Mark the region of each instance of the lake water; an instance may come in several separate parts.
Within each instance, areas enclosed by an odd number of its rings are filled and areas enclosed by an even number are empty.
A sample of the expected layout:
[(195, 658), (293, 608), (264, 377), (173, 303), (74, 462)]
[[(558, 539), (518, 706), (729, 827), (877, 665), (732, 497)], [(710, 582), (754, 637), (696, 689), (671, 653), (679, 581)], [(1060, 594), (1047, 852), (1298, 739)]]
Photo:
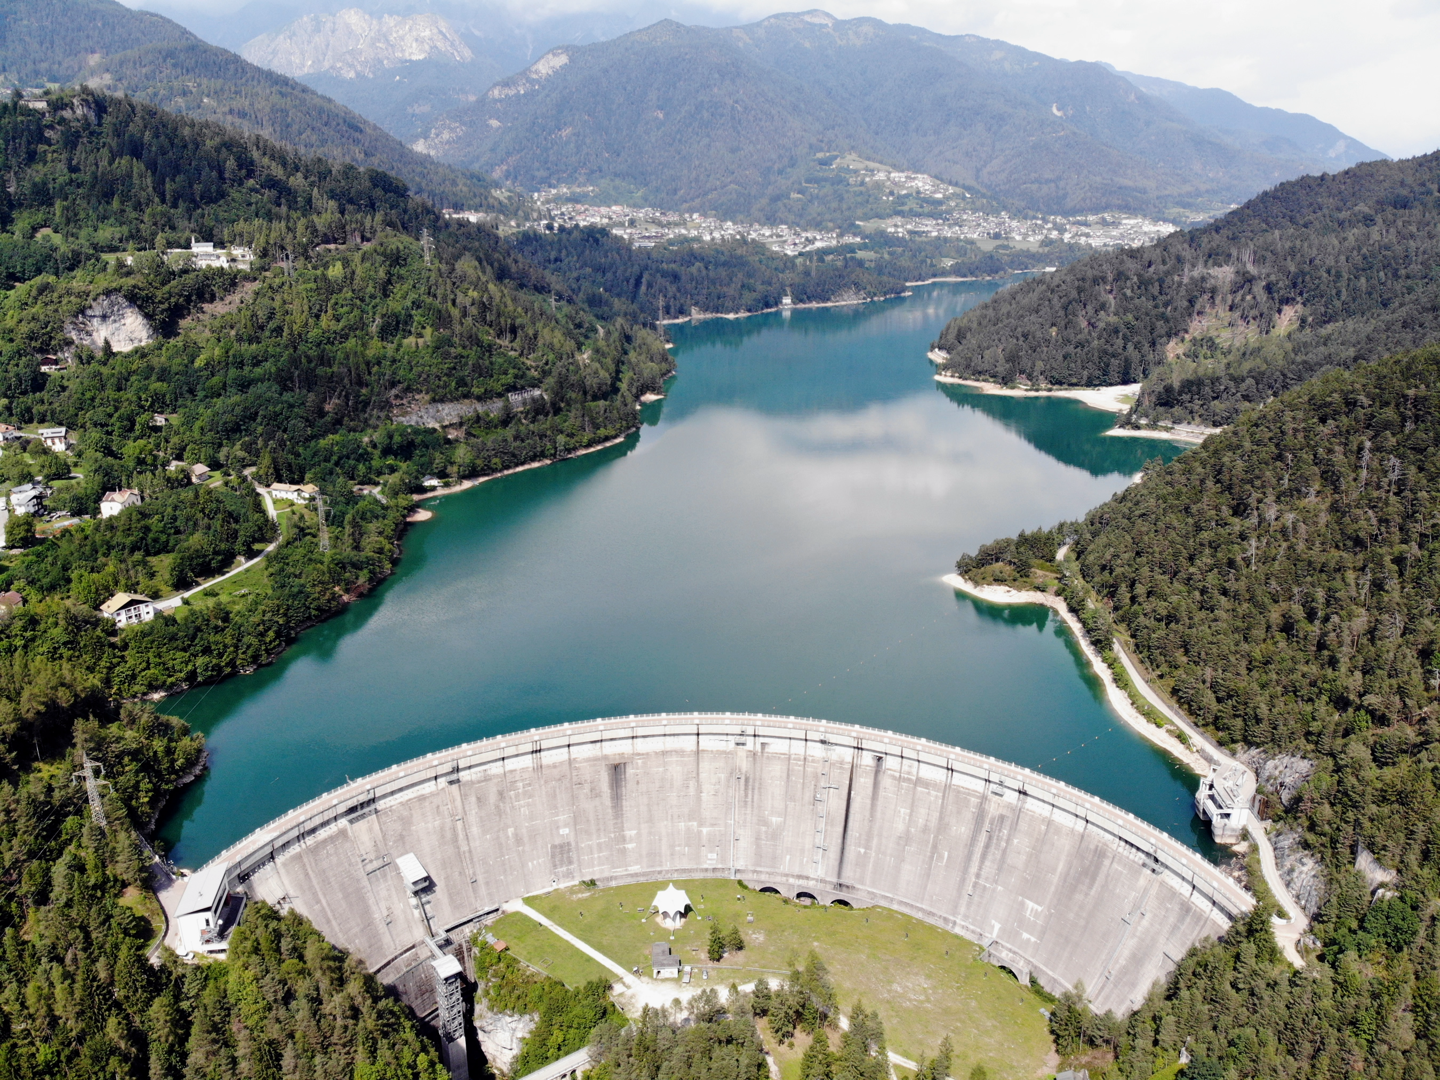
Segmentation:
[(1047, 608), (997, 608), (959, 596), (939, 581), (961, 553), (998, 536), (1079, 516), (1128, 484), (1147, 459), (1179, 452), (1167, 442), (1104, 436), (1110, 417), (1071, 401), (1007, 399), (935, 383), (925, 350), (949, 318), (988, 297), (994, 284), (933, 284), (890, 302), (676, 326), (678, 373), (665, 400), (644, 407), (642, 430), (613, 448), (499, 479), (431, 504), (437, 517), (410, 529), (398, 571), (376, 592), (307, 634), (277, 662), (253, 674), (172, 698), (166, 706), (209, 737), (212, 771), (185, 794), (161, 830), (179, 863), (194, 866), (283, 811), (353, 777), (456, 743), (541, 725), (612, 715), (663, 711), (736, 710), (810, 716), (893, 729), (970, 748), (1041, 770), (1116, 803), (1197, 847), (1207, 846), (1189, 805), (1195, 780), (1123, 725), (1109, 709), (1077, 646)]

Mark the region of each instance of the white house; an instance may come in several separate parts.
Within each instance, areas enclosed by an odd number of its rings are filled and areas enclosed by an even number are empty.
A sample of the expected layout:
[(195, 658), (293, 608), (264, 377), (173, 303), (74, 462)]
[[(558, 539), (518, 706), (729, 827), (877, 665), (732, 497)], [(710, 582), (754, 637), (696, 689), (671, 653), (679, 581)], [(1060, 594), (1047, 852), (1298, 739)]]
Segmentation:
[(100, 607), (100, 614), (116, 623), (119, 628), (153, 620), (156, 614), (155, 603), (149, 598), (139, 594), (119, 592)]
[(676, 889), (672, 882), (667, 888), (657, 893), (652, 905), (659, 913), (663, 924), (672, 929), (677, 928), (683, 921), (685, 913), (691, 906), (688, 896), (684, 890)]
[(67, 427), (60, 426), (39, 429), (38, 435), (47, 448), (57, 452), (63, 452), (67, 450), (70, 444)]
[(11, 511), (18, 515), (37, 513), (44, 509), (44, 501), (51, 493), (51, 489), (40, 483), (27, 483), (13, 488), (10, 493), (9, 500)]
[(273, 498), (290, 500), (299, 503), (309, 503), (319, 492), (318, 486), (312, 484), (297, 485), (281, 483), (274, 483), (267, 489)]
[(141, 505), (142, 499), (138, 492), (128, 489), (121, 489), (117, 491), (106, 492), (100, 501), (100, 512), (102, 518), (108, 518), (116, 515), (126, 508)]
[(199, 242), (193, 236), (189, 249), (167, 249), (167, 256), (188, 256), (193, 259), (194, 264), (198, 269), (218, 268), (250, 269), (254, 258), (252, 249), (236, 246), (217, 248), (213, 242)]

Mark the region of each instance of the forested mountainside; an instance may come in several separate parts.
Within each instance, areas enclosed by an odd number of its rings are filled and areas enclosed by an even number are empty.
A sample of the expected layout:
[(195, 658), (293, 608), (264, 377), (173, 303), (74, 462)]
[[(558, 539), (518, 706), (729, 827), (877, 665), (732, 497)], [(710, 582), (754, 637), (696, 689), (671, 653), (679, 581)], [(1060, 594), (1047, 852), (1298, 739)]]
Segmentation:
[(613, 41), (553, 50), (523, 73), (496, 84), (481, 100), (441, 116), (421, 145), (446, 160), (484, 170), (531, 188), (563, 183), (599, 185), (657, 206), (777, 220), (835, 194), (822, 189), (834, 171), (815, 168), (815, 155), (851, 152), (1049, 212), (1122, 209), (1155, 213), (1177, 207), (1219, 209), (1302, 171), (1295, 163), (1233, 146), (1208, 133), (1180, 112), (1098, 64), (1059, 61), (1000, 42), (969, 36), (952, 37), (872, 19), (842, 20), (814, 11), (776, 16), (741, 28), (713, 29), (665, 21)]
[(698, 308), (701, 313), (720, 314), (763, 311), (780, 305), (787, 292), (796, 304), (873, 299), (903, 294), (908, 283), (942, 277), (996, 278), (1051, 263), (1066, 264), (1084, 255), (1080, 245), (1059, 243), (1038, 252), (1008, 248), (986, 252), (963, 240), (913, 239), (876, 234), (864, 243), (852, 243), (795, 256), (777, 253), (759, 243), (706, 244), (677, 242), (654, 247), (632, 247), (627, 241), (600, 227), (563, 227), (552, 231), (529, 230), (510, 235), (509, 242), (524, 257), (553, 275), (597, 315), (643, 321), (658, 318), (683, 318)]
[(807, 258), (774, 253), (760, 244), (694, 245), (636, 248), (602, 228), (585, 227), (546, 232), (525, 231), (510, 239), (517, 251), (564, 282), (592, 310), (607, 317), (621, 316), (634, 320), (687, 317), (695, 309), (712, 314), (760, 311), (779, 306), (788, 292), (797, 305), (843, 299), (870, 299), (901, 294), (905, 288), (904, 278), (891, 275), (887, 264), (876, 274), (855, 257), (827, 259), (823, 252)]
[(1230, 92), (1214, 88), (1200, 88), (1172, 80), (1121, 71), (1117, 72), (1145, 92), (1157, 96), (1217, 136), (1240, 149), (1260, 149), (1272, 156), (1296, 160), (1308, 172), (1336, 171), (1366, 161), (1380, 160), (1388, 157), (1309, 114), (1294, 113), (1272, 107), (1254, 106)]
[[(10, 515), (0, 589), (17, 591), (0, 617), (0, 1019), (0, 1072), (17, 1077), (342, 1076), (439, 1080), (437, 1058), (401, 1007), (301, 919), (252, 905), (225, 962), (189, 968), (168, 955), (152, 968), (146, 947), (164, 924), (148, 893), (136, 833), (150, 828), (167, 796), (203, 763), (203, 742), (180, 722), (125, 699), (263, 664), (307, 625), (330, 614), (390, 572), (410, 498), (424, 475), (473, 476), (590, 445), (634, 428), (637, 399), (673, 369), (659, 339), (622, 321), (601, 322), (486, 229), (450, 224), (384, 173), (305, 156), (210, 123), (171, 116), (139, 101), (84, 91), (49, 95), (43, 113), (16, 100), (0, 102), (0, 209), (6, 288), (0, 296), (0, 420), (33, 433), (35, 424), (64, 424), (74, 445), (63, 454), (25, 437), (4, 442), (0, 487), (43, 476), (58, 516)], [(193, 594), (174, 612), (119, 630), (94, 609), (117, 590), (158, 597), (202, 580), (275, 544), (261, 562), (224, 585)], [(72, 320), (100, 301), (146, 327), (151, 339), (123, 352), (76, 343)], [(447, 432), (391, 422), (396, 409), (457, 398), (501, 404), (454, 420)], [(164, 248), (188, 248), (191, 236), (254, 249), (254, 269), (196, 269), (189, 254), (166, 258)], [(324, 527), (312, 507), (293, 504), (268, 516), (253, 481), (311, 482), (325, 499)], [(82, 750), (105, 767), (107, 830), (90, 820), (83, 787), (70, 782)], [(143, 501), (113, 517), (89, 519), (106, 489), (134, 490)]]
[[(1103, 650), (1116, 630), (1128, 637), (1162, 688), (1221, 741), (1311, 758), (1317, 768), (1288, 802), (1271, 792), (1281, 826), (1297, 828), (1325, 864), (1325, 891), (1314, 929), (1323, 949), (1317, 962), (1298, 972), (1281, 960), (1260, 916), (1184, 960), (1170, 982), (1124, 1024), (1075, 1019), (1070, 1050), (1086, 1042), (1115, 1050), (1123, 1077), (1146, 1078), (1187, 1044), (1192, 1056), (1219, 1060), (1226, 1077), (1431, 1077), (1440, 1063), (1440, 920), (1432, 900), (1440, 884), (1440, 781), (1440, 455), (1440, 346), (1323, 375), (1240, 418), (1233, 427), (1146, 476), (1080, 521), (988, 545), (956, 564), (965, 574), (1001, 562), (1023, 573), (1054, 559), (1058, 544), (1074, 537), (1061, 588)], [(1354, 865), (1362, 846), (1399, 877), (1376, 899)]]
[(1218, 425), (1331, 367), (1344, 367), (1440, 339), (1440, 152), (1403, 161), (1366, 163), (1332, 176), (1307, 177), (1280, 185), (1205, 227), (1174, 234), (1148, 246), (1093, 255), (1057, 272), (1007, 290), (946, 326), (935, 346), (949, 355), (941, 369), (950, 374), (1010, 383), (1024, 375), (1031, 383), (1102, 385), (1146, 380), (1131, 416), (1138, 421), (1200, 420)]
[(125, 93), (176, 113), (220, 122), (306, 152), (392, 172), (421, 194), (443, 205), (478, 209), (496, 207), (499, 193), (485, 177), (451, 167), (414, 151), (376, 125), (299, 82), (253, 65), (228, 51), (203, 42), (176, 23), (155, 14), (132, 10), (113, 0), (0, 0), (0, 77), (7, 86), (36, 87), (85, 83), (105, 91)]

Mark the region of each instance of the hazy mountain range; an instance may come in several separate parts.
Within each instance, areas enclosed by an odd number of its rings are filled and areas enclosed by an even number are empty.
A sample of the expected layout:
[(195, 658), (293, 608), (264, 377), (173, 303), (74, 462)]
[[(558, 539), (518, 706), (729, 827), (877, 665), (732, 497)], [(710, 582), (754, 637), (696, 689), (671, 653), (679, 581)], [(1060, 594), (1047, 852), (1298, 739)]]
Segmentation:
[[(432, 3), (423, 11), (346, 8), (305, 11), (260, 0), (232, 15), (210, 18), (210, 33), (240, 47), (246, 59), (203, 41), (173, 21), (105, 0), (1, 0), (0, 70), (14, 84), (85, 82), (127, 92), (179, 112), (220, 120), (309, 151), (387, 169), (443, 203), (479, 206), (494, 202), (478, 172), (530, 189), (565, 183), (597, 186), (605, 199), (771, 220), (828, 222), (846, 204), (824, 192), (848, 181), (826, 166), (846, 150), (895, 168), (923, 172), (1015, 206), (1050, 212), (1125, 210), (1173, 217), (1214, 212), (1287, 178), (1384, 156), (1313, 117), (1253, 107), (1231, 94), (1052, 58), (997, 41), (863, 19), (841, 21), (821, 11), (778, 15), (749, 26), (720, 28), (666, 21), (601, 41), (637, 16), (587, 15), (525, 23), (495, 10)], [(581, 42), (538, 51), (563, 34)], [(266, 32), (234, 40), (257, 26)]]
[(417, 190), (444, 204), (491, 205), (495, 201), (494, 185), (483, 176), (447, 165), (411, 149), (373, 122), (296, 81), (250, 63), (231, 52), (207, 43), (176, 23), (157, 14), (133, 10), (111, 0), (0, 0), (0, 79), (13, 86), (86, 83), (106, 90), (126, 93), (174, 112), (219, 122), (272, 139), (296, 149), (395, 173)]
[(774, 16), (756, 24), (719, 30), (665, 21), (606, 43), (554, 49), (528, 70), (492, 86), (482, 98), (442, 115), (416, 148), (527, 187), (594, 182), (662, 206), (764, 215), (768, 204), (803, 196), (817, 154), (848, 151), (960, 185), (972, 185), (1031, 209), (1053, 212), (1123, 209), (1153, 213), (1222, 208), (1300, 173), (1336, 169), (1379, 154), (1338, 133), (1321, 155), (1289, 139), (1230, 136), (1100, 64), (1061, 61), (997, 41), (971, 36), (948, 36), (872, 19), (841, 20), (815, 11)]

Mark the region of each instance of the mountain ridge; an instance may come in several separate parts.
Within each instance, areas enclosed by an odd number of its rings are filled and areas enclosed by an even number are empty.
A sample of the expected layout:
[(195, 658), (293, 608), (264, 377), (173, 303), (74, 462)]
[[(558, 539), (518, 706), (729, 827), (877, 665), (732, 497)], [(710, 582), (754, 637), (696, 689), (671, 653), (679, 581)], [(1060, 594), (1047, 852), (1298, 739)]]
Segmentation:
[(1265, 192), (1215, 222), (1138, 247), (1094, 255), (1005, 291), (947, 325), (933, 347), (945, 353), (943, 372), (1011, 384), (1023, 376), (1034, 384), (1101, 385), (1145, 381), (1131, 415), (1143, 421), (1229, 423), (1243, 411), (1319, 374), (1440, 339), (1440, 152), (1406, 160), (1363, 163), (1338, 173), (1298, 178)]
[(492, 94), (442, 115), (415, 147), (527, 187), (606, 181), (666, 208), (764, 215), (767, 205), (802, 196), (815, 153), (848, 151), (957, 184), (978, 187), (1026, 208), (1051, 214), (1116, 209), (1155, 214), (1181, 208), (1212, 213), (1303, 171), (1294, 162), (1233, 146), (1203, 129), (1179, 110), (1099, 64), (1063, 61), (975, 35), (945, 36), (921, 28), (812, 12), (778, 14), (746, 26), (712, 29), (665, 20), (612, 41), (550, 50), (566, 62), (542, 81), (520, 73), (491, 90), (530, 81), (525, 93)]
[(400, 65), (439, 57), (463, 64), (475, 60), (475, 54), (443, 17), (429, 12), (406, 16), (386, 15), (375, 17), (358, 8), (348, 8), (330, 16), (308, 14), (282, 30), (253, 38), (242, 47), (239, 54), (250, 62), (294, 78), (324, 72), (347, 78), (371, 77)]
[(498, 196), (490, 180), (422, 156), (370, 121), (295, 80), (253, 65), (234, 53), (206, 43), (177, 24), (153, 13), (133, 11), (112, 0), (0, 0), (0, 72), (14, 86), (89, 84), (109, 92), (124, 92), (178, 114), (217, 121), (307, 152), (395, 173), (419, 193), (443, 204), (495, 207)]

